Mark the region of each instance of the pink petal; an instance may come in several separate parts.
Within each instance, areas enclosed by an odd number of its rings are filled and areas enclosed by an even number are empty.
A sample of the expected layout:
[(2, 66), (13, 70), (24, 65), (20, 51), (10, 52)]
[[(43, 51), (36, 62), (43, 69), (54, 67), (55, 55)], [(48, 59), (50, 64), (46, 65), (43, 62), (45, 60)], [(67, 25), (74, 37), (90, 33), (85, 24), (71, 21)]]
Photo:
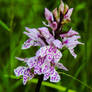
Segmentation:
[(79, 33), (73, 30), (71, 29), (73, 28), (71, 28), (68, 33), (68, 36), (78, 35)]
[(46, 20), (51, 21), (53, 21), (53, 15), (46, 7), (45, 10), (45, 16)]
[(55, 31), (57, 28), (57, 23), (55, 22), (53, 22), (49, 24), (53, 31)]
[[(44, 27), (38, 29), (41, 33), (44, 38), (45, 38), (47, 43), (50, 44), (51, 44), (54, 39), (54, 38), (49, 31), (48, 28)], [(46, 45), (45, 43), (44, 47)]]
[[(63, 41), (63, 45), (64, 43), (66, 47), (70, 48), (74, 48), (79, 44), (84, 44), (80, 42), (76, 39), (79, 39), (81, 37), (79, 36), (72, 36), (74, 37), (64, 38)], [(64, 42), (68, 41), (67, 42), (67, 43)]]
[(73, 11), (73, 8), (70, 8), (67, 13), (64, 17), (64, 19), (69, 20), (70, 20), (71, 15)]
[(33, 35), (32, 33), (34, 33), (35, 37), (37, 35), (40, 35), (39, 31), (37, 29), (33, 28), (31, 29), (27, 27), (25, 27), (26, 30)]
[(28, 39), (27, 42), (26, 40), (22, 46), (22, 49), (27, 49), (31, 47), (32, 46), (45, 46), (46, 45), (42, 39), (38, 38), (38, 41), (35, 41), (31, 39)]

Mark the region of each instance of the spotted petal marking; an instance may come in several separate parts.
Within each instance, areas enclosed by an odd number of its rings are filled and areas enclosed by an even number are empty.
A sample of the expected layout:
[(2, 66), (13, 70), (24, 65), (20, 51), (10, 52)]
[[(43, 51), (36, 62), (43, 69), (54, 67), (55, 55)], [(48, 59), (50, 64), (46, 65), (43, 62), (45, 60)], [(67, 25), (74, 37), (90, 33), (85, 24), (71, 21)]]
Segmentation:
[(22, 49), (27, 49), (34, 45), (34, 41), (32, 39), (28, 39), (27, 42), (26, 40), (22, 46)]
[(50, 76), (50, 82), (59, 82), (60, 80), (60, 76), (56, 70), (53, 71), (55, 72), (51, 75)]
[(41, 56), (42, 57), (47, 56), (47, 60), (51, 61), (53, 58), (55, 62), (58, 62), (62, 56), (61, 52), (56, 48), (54, 48), (51, 46), (45, 46), (41, 48), (37, 51), (36, 56)]
[(18, 66), (15, 70), (14, 68), (14, 72), (16, 76), (20, 76), (23, 75), (26, 68), (26, 67), (19, 66), (19, 68)]

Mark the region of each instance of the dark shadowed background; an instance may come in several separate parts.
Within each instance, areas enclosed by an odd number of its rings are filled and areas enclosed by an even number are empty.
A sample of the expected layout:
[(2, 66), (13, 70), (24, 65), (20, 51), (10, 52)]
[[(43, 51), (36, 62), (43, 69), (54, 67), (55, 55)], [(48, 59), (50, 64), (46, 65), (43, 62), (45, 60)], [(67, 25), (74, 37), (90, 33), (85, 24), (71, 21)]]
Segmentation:
[[(36, 28), (41, 27), (43, 26), (42, 21), (45, 20), (44, 15), (44, 8), (46, 7), (52, 11), (54, 8), (59, 6), (60, 2), (60, 0), (0, 0), (0, 92), (34, 92), (36, 85), (37, 81), (37, 77), (33, 79), (25, 86), (23, 86), (22, 81), (21, 79), (15, 77), (13, 70), (18, 66), (23, 64), (23, 63), (15, 59), (15, 56), (22, 57), (29, 57), (34, 56), (38, 48), (37, 47), (33, 47), (29, 49), (25, 50), (21, 50), (21, 46), (23, 43), (27, 38), (23, 33), (23, 30), (24, 32), (26, 26), (32, 28)], [(61, 81), (58, 83), (50, 83), (49, 81), (43, 82), (42, 86), (41, 87), (41, 91), (39, 92), (92, 92), (92, 11), (91, 5), (92, 6), (91, 0), (65, 0), (63, 1), (69, 5), (69, 6), (74, 8), (73, 15), (72, 13), (71, 19), (72, 19), (71, 23), (68, 24), (64, 26), (63, 30), (70, 30), (68, 29), (72, 27), (72, 28), (80, 33), (81, 37), (80, 41), (86, 44), (84, 45), (79, 45), (75, 48), (75, 52), (76, 52), (78, 56), (77, 59), (74, 59), (72, 55), (70, 54), (68, 50), (64, 51), (62, 60), (60, 60), (69, 70), (68, 72), (62, 71), (60, 71), (64, 73), (60, 73), (61, 77)]]

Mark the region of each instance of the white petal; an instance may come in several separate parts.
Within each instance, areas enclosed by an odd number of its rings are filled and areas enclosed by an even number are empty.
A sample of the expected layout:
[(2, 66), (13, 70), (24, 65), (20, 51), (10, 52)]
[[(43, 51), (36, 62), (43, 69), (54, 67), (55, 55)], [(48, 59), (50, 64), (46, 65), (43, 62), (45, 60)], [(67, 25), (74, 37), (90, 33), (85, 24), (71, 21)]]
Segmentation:
[(48, 39), (52, 36), (49, 31), (48, 28), (44, 27), (42, 27), (38, 29), (40, 31), (43, 36), (44, 37), (46, 38), (44, 39)]
[(40, 34), (38, 30), (34, 28), (32, 29), (30, 29), (26, 27), (26, 30), (29, 32), (24, 32), (24, 34), (25, 34), (33, 40), (37, 40)]
[(74, 56), (75, 59), (77, 56), (74, 51), (74, 49), (69, 49), (70, 53)]
[(47, 26), (48, 27), (50, 26), (47, 24), (43, 21), (42, 21), (43, 25)]
[(36, 66), (37, 64), (37, 57), (32, 57), (28, 59), (27, 64), (28, 65), (30, 69)]
[(59, 82), (60, 80), (60, 76), (56, 70), (54, 70), (54, 74), (52, 75), (50, 75), (50, 82)]
[(53, 43), (55, 46), (56, 47), (61, 49), (62, 48), (62, 44), (60, 40), (57, 39), (53, 41)]
[(49, 73), (45, 73), (44, 76), (43, 80), (45, 80), (49, 79), (50, 73), (48, 72)]
[(26, 67), (19, 66), (19, 68), (18, 66), (15, 70), (14, 68), (14, 72), (16, 76), (20, 76), (23, 75), (26, 68)]
[(47, 55), (48, 48), (51, 46), (43, 46), (45, 47), (41, 47), (36, 53), (37, 58), (39, 56), (43, 57)]
[(68, 71), (68, 69), (61, 63), (56, 63), (56, 66), (60, 69), (64, 69), (62, 70)]
[(23, 83), (25, 86), (28, 80), (28, 76), (25, 76), (24, 74), (23, 79)]
[(22, 46), (22, 49), (27, 49), (31, 47), (32, 45), (33, 47), (35, 42), (31, 39), (28, 39), (27, 42), (26, 40)]
[(20, 61), (24, 61), (25, 59), (24, 58), (16, 57), (15, 58)]
[(57, 63), (60, 59), (62, 57), (62, 53), (57, 49), (55, 53), (54, 51), (54, 62)]

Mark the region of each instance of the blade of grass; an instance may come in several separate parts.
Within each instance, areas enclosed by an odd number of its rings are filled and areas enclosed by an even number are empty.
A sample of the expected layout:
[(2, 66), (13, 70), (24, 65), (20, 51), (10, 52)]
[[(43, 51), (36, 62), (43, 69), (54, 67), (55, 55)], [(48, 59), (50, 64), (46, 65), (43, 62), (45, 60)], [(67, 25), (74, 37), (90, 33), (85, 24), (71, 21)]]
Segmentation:
[(2, 21), (0, 19), (0, 25), (8, 31), (10, 31), (9, 27)]
[(73, 76), (63, 72), (58, 72), (60, 73), (67, 76), (72, 78), (73, 79), (77, 81), (84, 86), (92, 90), (92, 87), (91, 87), (85, 83), (75, 77), (73, 77)]

